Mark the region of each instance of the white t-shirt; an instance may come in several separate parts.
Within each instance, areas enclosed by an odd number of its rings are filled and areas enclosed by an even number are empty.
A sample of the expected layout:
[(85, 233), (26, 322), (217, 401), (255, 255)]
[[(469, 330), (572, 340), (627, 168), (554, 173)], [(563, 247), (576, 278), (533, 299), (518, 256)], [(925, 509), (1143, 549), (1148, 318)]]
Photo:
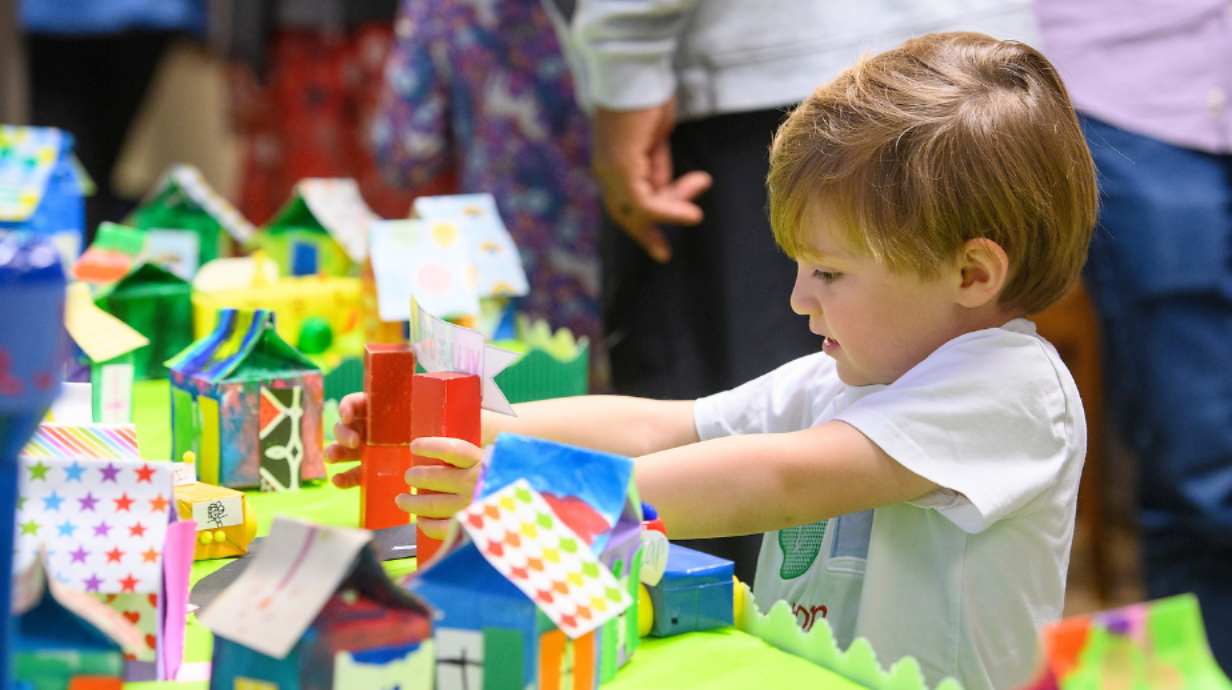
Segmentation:
[(843, 649), (858, 635), (868, 638), (884, 667), (909, 654), (917, 658), (931, 686), (947, 675), (959, 679), (965, 690), (1017, 688), (1034, 672), (1039, 627), (1061, 616), (1079, 482), (1086, 448), (1086, 423), (1075, 383), (1053, 347), (1035, 333), (1034, 323), (1018, 318), (1001, 327), (969, 333), (948, 342), (892, 384), (849, 388), (838, 379), (833, 360), (821, 353), (800, 358), (742, 386), (696, 401), (695, 424), (702, 440), (730, 435), (797, 431), (837, 419), (854, 426), (905, 467), (943, 487), (917, 500), (765, 534), (757, 570), (755, 599), (763, 612), (778, 599), (788, 600), (805, 628), (825, 617)]

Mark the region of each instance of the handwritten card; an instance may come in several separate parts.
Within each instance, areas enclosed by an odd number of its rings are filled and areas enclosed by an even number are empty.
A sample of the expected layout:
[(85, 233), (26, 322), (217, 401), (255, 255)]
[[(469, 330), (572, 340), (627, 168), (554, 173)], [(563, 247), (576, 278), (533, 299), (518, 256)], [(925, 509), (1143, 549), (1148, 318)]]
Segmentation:
[(481, 407), (491, 411), (516, 416), (506, 397), (493, 378), (519, 357), (518, 353), (487, 344), (481, 332), (444, 321), (423, 310), (412, 296), (409, 322), (410, 342), (418, 364), (428, 372), (460, 372), (479, 376), (482, 382)]
[(479, 294), (476, 287), (476, 269), (467, 244), (455, 224), (445, 221), (399, 220), (374, 222), (370, 227), (372, 267), (378, 290), (378, 309), (381, 320), (388, 322), (407, 321), (410, 317), (408, 305), (412, 296), (429, 313), (445, 318), (476, 316), (480, 313)]
[(371, 539), (371, 534), (363, 530), (312, 525), (279, 516), (275, 518), (270, 533), (252, 562), (235, 581), (198, 615), (198, 619), (215, 634), (277, 659), (285, 658), (316, 617), (321, 608), (350, 572), (360, 551)]

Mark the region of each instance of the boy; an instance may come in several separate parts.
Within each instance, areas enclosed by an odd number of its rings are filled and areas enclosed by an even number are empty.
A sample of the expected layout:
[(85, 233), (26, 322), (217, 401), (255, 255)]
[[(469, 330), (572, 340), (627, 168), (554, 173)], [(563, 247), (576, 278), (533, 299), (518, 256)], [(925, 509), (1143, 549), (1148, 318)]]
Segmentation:
[[(518, 418), (485, 417), (485, 443), (501, 431), (513, 431), (634, 456), (640, 495), (657, 508), (673, 539), (767, 532), (759, 559), (755, 597), (764, 611), (778, 598), (790, 602), (804, 627), (826, 617), (841, 647), (864, 635), (884, 661), (914, 654), (931, 684), (953, 675), (968, 689), (1018, 687), (1033, 671), (1037, 628), (1061, 612), (1086, 431), (1079, 396), (1065, 365), (1024, 316), (1039, 312), (1061, 297), (1078, 277), (1094, 222), (1097, 194), (1093, 167), (1063, 85), (1049, 63), (1034, 49), (974, 33), (928, 35), (856, 64), (795, 109), (779, 131), (771, 151), (770, 214), (777, 241), (799, 266), (790, 304), (823, 339), (822, 353), (801, 358), (738, 388), (693, 402), (593, 396), (521, 405)], [(479, 450), (460, 441), (421, 438), (415, 451), (447, 460), (453, 467), (413, 469), (407, 483), (447, 494), (399, 497), (400, 507), (423, 516), (442, 519), (466, 504), (474, 487)], [(364, 410), (362, 397), (345, 400), (331, 460), (354, 459), (358, 436), (348, 425)], [(427, 519), (424, 530), (443, 531), (441, 522)], [(336, 481), (353, 485), (353, 473)]]

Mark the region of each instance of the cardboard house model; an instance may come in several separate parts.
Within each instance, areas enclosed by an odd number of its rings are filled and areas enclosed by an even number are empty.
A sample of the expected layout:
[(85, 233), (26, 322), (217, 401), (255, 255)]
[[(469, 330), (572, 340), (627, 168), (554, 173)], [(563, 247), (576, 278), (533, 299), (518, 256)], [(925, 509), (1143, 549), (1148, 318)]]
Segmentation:
[(421, 600), (392, 583), (374, 553), (370, 531), (317, 526), (277, 517), (269, 535), (244, 572), (200, 613), (199, 620), (215, 634), (210, 689), (224, 690), (240, 688), (291, 690), (350, 690), (360, 688), (399, 688), (403, 690), (433, 690), (432, 613)]
[(493, 447), (491, 461), (474, 504), (454, 517), (447, 540), (435, 559), (405, 582), (439, 612), (434, 635), (439, 690), (481, 687), (519, 689), (528, 687), (591, 688), (612, 677), (638, 644), (637, 597), (641, 523), (640, 504), (632, 494), (632, 462), (626, 458), (503, 433)]
[(100, 287), (95, 294), (95, 302), (101, 309), (123, 321), (149, 340), (149, 344), (134, 351), (134, 375), (137, 380), (166, 378), (168, 374), (164, 362), (182, 350), (192, 342), (192, 321), (191, 286), (181, 278), (152, 263), (138, 261), (126, 275), (115, 282)]
[(148, 339), (117, 318), (101, 310), (93, 303), (87, 284), (78, 282), (68, 285), (65, 312), (65, 325), (70, 337), (81, 351), (84, 365), (88, 367), (92, 399), (92, 421), (110, 424), (124, 424), (132, 422), (132, 393), (134, 378), (134, 351), (148, 344)]
[(187, 450), (196, 454), (198, 476), (202, 482), (234, 488), (260, 488), (267, 491), (299, 489), (302, 480), (324, 479), (322, 410), (323, 402), (323, 379), (320, 369), (275, 332), (273, 311), (224, 309), (219, 314), (215, 329), (167, 362), (171, 372), (172, 439), (173, 457), (182, 457)]
[(31, 562), (15, 579), (12, 607), (17, 635), (14, 653), (16, 686), (37, 690), (65, 690), (88, 678), (92, 688), (100, 690), (120, 690), (124, 675), (124, 654), (136, 653), (142, 645), (141, 635), (130, 621), (101, 602), (80, 591), (46, 577), (43, 555)]
[(282, 275), (295, 276), (323, 273), (334, 276), (355, 276), (367, 257), (367, 225), (380, 218), (370, 210), (361, 197), (357, 183), (352, 179), (340, 178), (324, 179), (309, 178), (297, 183), (287, 204), (265, 224), (248, 245), (261, 248), (278, 263)]
[(72, 156), (73, 139), (70, 134), (54, 128), (24, 127), (0, 125), (0, 230), (21, 230), (49, 237), (69, 263), (76, 258), (83, 248), (85, 233), (85, 219), (83, 191), (89, 182)]
[(210, 186), (196, 167), (184, 164), (177, 164), (170, 167), (127, 219), (126, 224), (149, 232), (148, 247), (151, 261), (190, 281), (200, 265), (221, 256), (233, 256), (237, 247), (249, 241), (255, 233), (255, 227), (241, 215), (237, 209)]
[(171, 463), (142, 461), (138, 456), (134, 425), (70, 424), (41, 423), (20, 456), (15, 567), (23, 570), (45, 550), (48, 578), (92, 596), (132, 622), (141, 634), (139, 648), (127, 657), (125, 680), (163, 680), (173, 677), (182, 660), (188, 585), (195, 523), (175, 521)]

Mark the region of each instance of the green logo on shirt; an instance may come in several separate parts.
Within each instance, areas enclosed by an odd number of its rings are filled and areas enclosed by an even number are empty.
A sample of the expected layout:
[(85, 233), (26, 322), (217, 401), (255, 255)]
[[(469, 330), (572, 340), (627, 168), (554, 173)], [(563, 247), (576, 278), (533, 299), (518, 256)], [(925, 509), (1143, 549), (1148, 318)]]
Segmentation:
[(780, 530), (778, 534), (778, 542), (783, 554), (780, 577), (785, 580), (797, 578), (809, 570), (819, 553), (828, 521), (824, 520), (816, 523)]

